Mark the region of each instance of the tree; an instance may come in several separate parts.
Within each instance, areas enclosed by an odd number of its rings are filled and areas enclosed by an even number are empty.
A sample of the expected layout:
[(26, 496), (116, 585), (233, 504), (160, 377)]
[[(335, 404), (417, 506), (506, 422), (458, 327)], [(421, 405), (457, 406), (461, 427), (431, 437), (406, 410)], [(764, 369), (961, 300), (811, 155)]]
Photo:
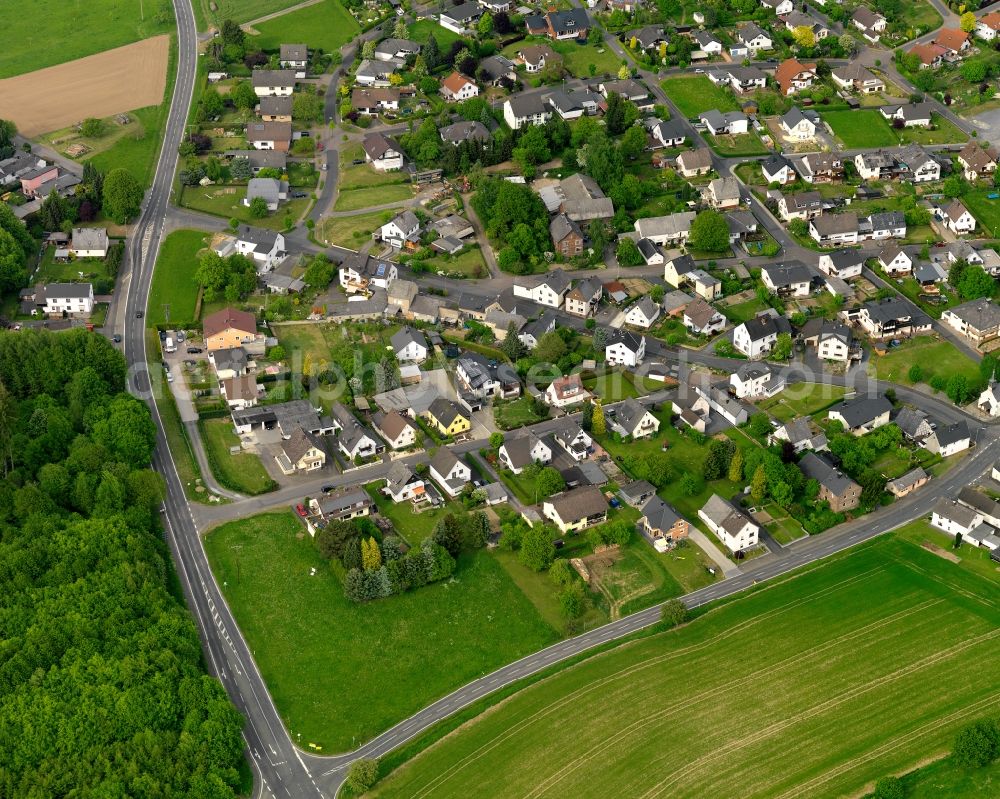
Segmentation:
[(742, 450), (737, 448), (730, 462), (727, 476), (731, 483), (740, 483), (743, 479), (743, 472), (744, 458)]
[(563, 588), (559, 595), (560, 610), (563, 616), (569, 619), (575, 619), (582, 615), (586, 607), (586, 595), (582, 584), (577, 581), (572, 581)]
[(606, 431), (606, 423), (601, 402), (598, 400), (594, 402), (591, 418), (591, 432), (593, 436), (600, 437), (605, 435)]
[(312, 259), (303, 276), (304, 281), (311, 287), (316, 289), (323, 290), (329, 285), (333, 278), (336, 268), (325, 255), (320, 254)]
[(616, 250), (616, 257), (619, 263), (624, 266), (638, 266), (644, 262), (643, 257), (635, 241), (630, 238), (620, 238)]
[(102, 119), (90, 117), (85, 119), (81, 124), (80, 130), (82, 135), (87, 138), (100, 138), (106, 133), (106, 125)]
[(378, 759), (362, 758), (351, 762), (346, 781), (351, 790), (358, 795), (363, 794), (374, 786), (378, 778), (379, 764)]
[(995, 761), (1000, 753), (1000, 730), (996, 721), (989, 719), (982, 719), (973, 722), (962, 728), (957, 734), (952, 752), (952, 756), (958, 764), (966, 768), (981, 768)]
[(494, 30), (494, 23), (493, 16), (487, 12), (482, 16), (477, 24), (477, 33), (481, 39), (486, 39), (492, 37)]
[(729, 230), (724, 216), (715, 210), (707, 209), (698, 214), (692, 224), (689, 239), (689, 245), (691, 249), (706, 252), (726, 252), (730, 250), (729, 239)]
[(249, 81), (240, 81), (230, 90), (229, 97), (236, 108), (244, 111), (252, 109), (256, 106), (258, 99), (253, 87)]
[(381, 568), (382, 564), (381, 553), (378, 543), (372, 536), (361, 540), (361, 549), (362, 567), (365, 572), (371, 572), (376, 571)]
[(108, 173), (104, 180), (102, 203), (109, 216), (118, 224), (126, 224), (138, 214), (143, 200), (143, 188), (132, 174), (123, 168), (116, 168)]
[(422, 56), (428, 70), (432, 71), (440, 64), (441, 58), (440, 48), (433, 34), (429, 34), (427, 41), (422, 51)]
[(409, 35), (408, 27), (403, 17), (398, 17), (393, 28), (393, 37), (397, 39), (407, 39)]
[(816, 42), (816, 38), (814, 32), (811, 27), (803, 25), (795, 27), (792, 32), (793, 39), (798, 46), (804, 48), (811, 48), (815, 46)]
[(908, 380), (912, 383), (919, 383), (923, 378), (923, 372), (922, 367), (918, 364), (913, 364), (908, 371)]
[(146, 406), (139, 400), (127, 394), (119, 394), (107, 405), (101, 405), (92, 409), (89, 422), (93, 439), (104, 446), (116, 459), (132, 468), (140, 468), (148, 466), (151, 460), (156, 437), (156, 430)]
[(988, 68), (986, 62), (979, 60), (965, 60), (960, 67), (960, 72), (963, 78), (971, 83), (980, 83), (986, 79), (988, 74)]
[(519, 558), (522, 564), (537, 572), (545, 571), (553, 562), (555, 555), (555, 546), (548, 529), (541, 525), (536, 525), (525, 532), (522, 537)]
[(902, 782), (897, 776), (887, 776), (881, 778), (876, 781), (873, 795), (874, 799), (904, 799), (905, 795), (905, 790)]
[(635, 160), (641, 156), (645, 149), (646, 145), (646, 134), (644, 130), (641, 126), (634, 125), (626, 131), (619, 144), (619, 150), (623, 158), (627, 160)]
[(964, 185), (961, 176), (957, 174), (953, 174), (944, 180), (942, 186), (942, 190), (945, 195), (950, 198), (957, 198), (963, 193)]
[(556, 468), (549, 466), (545, 466), (539, 473), (535, 482), (536, 489), (539, 496), (548, 497), (565, 489), (565, 480)]
[(17, 134), (17, 129), (16, 125), (13, 121), (5, 119), (0, 119), (0, 153), (7, 153), (13, 149), (14, 139)]
[(971, 11), (967, 11), (960, 16), (959, 23), (960, 30), (970, 33), (977, 27), (977, 20), (975, 14)]
[(39, 220), (46, 231), (57, 231), (61, 230), (62, 224), (68, 217), (69, 211), (66, 200), (57, 192), (53, 191), (44, 200), (38, 213)]
[(267, 217), (269, 209), (266, 200), (262, 197), (254, 197), (250, 202), (248, 209), (248, 212), (251, 218), (256, 219)]
[(623, 61), (618, 71), (618, 78), (623, 80), (627, 79), (631, 77), (631, 70), (627, 63)]
[(771, 356), (774, 360), (783, 361), (788, 359), (791, 355), (793, 344), (791, 333), (782, 333), (777, 336), (775, 344), (772, 351)]
[(607, 99), (607, 109), (604, 115), (606, 129), (610, 135), (615, 136), (620, 135), (632, 125), (640, 117), (636, 105), (615, 92), (609, 92)]
[(324, 107), (324, 103), (322, 98), (314, 92), (304, 91), (296, 91), (293, 96), (293, 118), (307, 122), (312, 121), (318, 122), (323, 120)]
[(519, 338), (516, 324), (512, 321), (508, 326), (505, 337), (501, 343), (500, 348), (510, 361), (515, 362), (525, 353), (525, 347)]
[(671, 599), (664, 603), (661, 610), (661, 620), (667, 627), (675, 627), (687, 621), (689, 613), (687, 606), (679, 599)]
[(539, 339), (534, 351), (534, 354), (538, 362), (555, 364), (567, 353), (567, 347), (565, 342), (558, 330), (553, 330), (543, 334)]
[(365, 59), (370, 60), (374, 58), (376, 43), (373, 39), (368, 39), (363, 43), (362, 50), (362, 58)]
[(767, 491), (767, 476), (763, 464), (758, 466), (753, 475), (750, 486), (750, 493), (755, 503), (759, 503), (763, 501)]

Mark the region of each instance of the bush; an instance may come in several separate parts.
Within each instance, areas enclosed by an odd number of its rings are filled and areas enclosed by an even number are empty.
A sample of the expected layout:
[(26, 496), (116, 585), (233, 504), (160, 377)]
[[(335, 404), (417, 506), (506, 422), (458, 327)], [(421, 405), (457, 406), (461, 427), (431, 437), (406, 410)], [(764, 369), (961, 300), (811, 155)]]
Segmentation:
[(671, 599), (662, 605), (661, 614), (661, 620), (667, 627), (675, 627), (687, 621), (689, 614), (689, 610), (680, 599)]
[(967, 768), (981, 768), (995, 761), (1000, 753), (1000, 728), (995, 720), (989, 719), (982, 719), (971, 723), (958, 732), (952, 754), (958, 764)]
[(888, 776), (879, 779), (876, 783), (873, 795), (875, 799), (904, 799), (905, 791), (902, 781), (898, 777), (892, 776)]
[(581, 583), (574, 581), (564, 587), (559, 596), (560, 610), (563, 616), (569, 619), (575, 619), (582, 615), (586, 606), (586, 597), (584, 589)]
[(362, 758), (351, 763), (348, 773), (346, 783), (354, 793), (361, 794), (373, 787), (378, 778), (378, 760), (366, 758)]

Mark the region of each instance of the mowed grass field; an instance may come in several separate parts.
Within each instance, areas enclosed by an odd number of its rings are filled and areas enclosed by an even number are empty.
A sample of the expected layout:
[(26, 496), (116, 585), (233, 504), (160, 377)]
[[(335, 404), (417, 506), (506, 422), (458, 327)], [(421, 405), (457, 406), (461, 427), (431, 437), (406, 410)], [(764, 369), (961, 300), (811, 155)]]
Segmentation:
[(989, 199), (989, 195), (997, 192), (993, 189), (969, 190), (961, 199), (976, 219), (984, 235), (996, 238), (1000, 236), (1000, 199)]
[(878, 776), (901, 772), (946, 750), (958, 726), (995, 711), (1000, 678), (994, 666), (1000, 656), (1000, 612), (997, 584), (906, 541), (892, 538), (874, 542), (798, 575), (731, 600), (680, 629), (643, 638), (577, 664), (520, 691), (427, 749), (373, 790), (376, 797), (643, 797), (727, 797), (785, 799), (857, 795)]
[(90, 0), (86, 2), (59, 0), (32, 0), (23, 6), (10, 0), (2, 5), (4, 45), (0, 50), (0, 78), (23, 74), (111, 49), (172, 30), (174, 26), (173, 17), (167, 25), (156, 21), (157, 3), (153, 0)]
[(203, 231), (193, 230), (180, 230), (170, 233), (162, 243), (155, 267), (149, 298), (146, 320), (148, 325), (166, 324), (165, 306), (169, 306), (171, 321), (183, 323), (196, 322), (195, 313), (198, 294), (198, 285), (195, 281), (194, 276), (199, 264), (198, 253), (206, 247), (211, 237)]
[(204, 538), (212, 568), (252, 650), (277, 707), (294, 740), (304, 747), (315, 743), (325, 753), (345, 752), (470, 680), (558, 640), (558, 634), (542, 618), (492, 555), (484, 551), (461, 555), (453, 579), (386, 600), (359, 605), (345, 599), (341, 581), (317, 551), (305, 528), (291, 511), (248, 517), (215, 529)]
[(258, 24), (255, 28), (260, 34), (251, 40), (264, 50), (277, 50), (282, 43), (307, 43), (310, 48), (320, 48), (327, 52), (335, 52), (359, 33), (360, 27), (354, 18), (338, 0), (324, 0), (319, 3), (280, 16)]
[(838, 110), (821, 112), (822, 119), (827, 123), (846, 149), (852, 149), (897, 146), (897, 138), (887, 120), (876, 110)]
[(878, 379), (901, 383), (907, 382), (910, 368), (916, 364), (922, 368), (922, 382), (927, 382), (935, 375), (940, 375), (947, 379), (953, 374), (961, 374), (971, 383), (976, 383), (980, 378), (978, 364), (949, 341), (939, 339), (935, 336), (925, 335), (902, 341), (899, 347), (888, 350), (886, 354), (881, 356), (873, 353), (872, 358)]
[(715, 84), (704, 75), (671, 77), (660, 83), (668, 97), (674, 102), (685, 117), (692, 118), (703, 112), (714, 109), (724, 112), (740, 110), (732, 91)]

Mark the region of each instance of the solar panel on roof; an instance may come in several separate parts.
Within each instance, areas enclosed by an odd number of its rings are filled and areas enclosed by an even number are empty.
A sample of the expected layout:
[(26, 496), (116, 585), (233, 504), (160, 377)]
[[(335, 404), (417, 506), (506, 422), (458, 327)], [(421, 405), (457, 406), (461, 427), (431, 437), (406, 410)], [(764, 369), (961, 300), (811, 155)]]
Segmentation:
[(386, 265), (383, 263), (379, 263), (376, 270), (376, 276), (380, 277), (384, 276), (386, 269)]

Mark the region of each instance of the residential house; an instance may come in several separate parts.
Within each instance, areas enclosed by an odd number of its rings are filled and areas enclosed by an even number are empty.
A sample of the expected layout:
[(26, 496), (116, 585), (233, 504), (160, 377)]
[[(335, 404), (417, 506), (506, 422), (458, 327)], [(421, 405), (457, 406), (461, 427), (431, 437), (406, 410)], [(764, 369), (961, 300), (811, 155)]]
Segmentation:
[[(371, 507), (375, 504), (363, 487), (341, 489), (309, 500), (309, 509), (325, 523), (332, 521), (344, 521), (369, 515)], [(307, 517), (306, 524), (311, 536), (315, 536), (318, 527), (312, 517)]]
[(230, 409), (243, 409), (257, 405), (263, 388), (257, 384), (256, 379), (252, 374), (233, 377), (220, 381), (220, 392)]
[(954, 199), (942, 210), (943, 216), (943, 220), (948, 229), (957, 235), (961, 235), (973, 232), (976, 227), (976, 219), (968, 210), (964, 204), (958, 199)]
[(789, 14), (794, 10), (794, 6), (792, 0), (760, 0), (761, 6), (771, 9), (777, 17)]
[(109, 240), (106, 228), (73, 228), (69, 252), (77, 258), (106, 258), (109, 246)]
[(556, 495), (544, 501), (542, 509), (543, 516), (551, 521), (563, 534), (579, 531), (606, 521), (608, 504), (599, 487), (591, 485), (570, 490)]
[(564, 213), (560, 213), (553, 217), (549, 225), (549, 229), (554, 251), (565, 258), (572, 258), (582, 253), (584, 248), (584, 235), (578, 223)]
[(400, 461), (396, 461), (391, 466), (386, 477), (386, 485), (380, 490), (395, 503), (407, 501), (417, 503), (429, 499), (424, 480), (414, 472), (410, 466)]
[(541, 94), (537, 93), (520, 93), (511, 96), (504, 102), (504, 119), (510, 128), (516, 130), (531, 124), (544, 124), (552, 118), (553, 112), (549, 106), (545, 103)]
[(790, 331), (787, 322), (783, 317), (778, 318), (766, 313), (743, 322), (733, 330), (733, 344), (736, 349), (751, 359), (758, 359), (763, 357), (773, 349), (779, 334)]
[(669, 38), (661, 25), (651, 25), (631, 31), (626, 34), (626, 40), (630, 42), (635, 41), (635, 46), (644, 51), (658, 50), (660, 45), (668, 43)]
[(704, 434), (710, 417), (711, 407), (706, 397), (694, 391), (683, 390), (671, 402), (672, 411), (677, 414), (680, 421), (696, 431)]
[(896, 167), (901, 181), (912, 183), (932, 182), (940, 179), (941, 171), (941, 163), (918, 144), (911, 144), (899, 150), (896, 154)]
[(794, 10), (780, 16), (785, 25), (786, 30), (793, 32), (799, 28), (805, 28), (811, 30), (816, 40), (819, 41), (826, 38), (830, 35), (830, 29), (809, 15)]
[(897, 498), (906, 496), (923, 486), (930, 480), (930, 476), (921, 467), (917, 467), (898, 478), (888, 481), (886, 485), (886, 490)]
[(994, 41), (1000, 34), (1000, 12), (996, 11), (992, 11), (979, 19), (974, 32), (977, 37), (989, 42)]
[(796, 219), (809, 220), (820, 215), (823, 209), (823, 197), (817, 190), (787, 195), (782, 194), (778, 201), (778, 210), (782, 219), (787, 222)]
[(517, 85), (517, 74), (514, 61), (502, 55), (495, 54), (480, 61), (476, 71), (476, 76), (479, 81), (497, 88), (503, 88), (514, 89)]
[(463, 391), (480, 400), (492, 395), (505, 398), (517, 397), (520, 393), (520, 384), (516, 372), (509, 364), (486, 360), (482, 355), (474, 352), (463, 352), (456, 362), (456, 374)]
[(822, 246), (841, 246), (845, 244), (857, 243), (859, 239), (859, 222), (857, 214), (850, 212), (836, 214), (821, 214), (809, 221), (809, 235)]
[(779, 153), (774, 153), (760, 163), (762, 173), (766, 182), (770, 184), (775, 183), (782, 185), (793, 182), (797, 179), (797, 174), (793, 165), (785, 156)]
[(716, 56), (721, 55), (723, 48), (722, 42), (712, 33), (706, 30), (696, 30), (689, 33), (692, 39), (693, 39), (701, 52), (708, 56)]
[(832, 421), (837, 421), (841, 423), (846, 431), (856, 436), (864, 435), (888, 423), (892, 409), (892, 404), (883, 396), (859, 396), (834, 406), (828, 413), (828, 418)]
[(286, 254), (284, 237), (281, 233), (261, 228), (256, 228), (245, 225), (240, 225), (233, 239), (216, 250), (221, 256), (225, 257), (234, 251), (253, 260), (259, 273), (267, 272), (274, 268), (282, 261)]
[(789, 96), (799, 91), (810, 88), (817, 77), (815, 63), (803, 63), (794, 58), (790, 58), (780, 63), (775, 72), (775, 79), (779, 86), (782, 95)]
[(407, 209), (379, 228), (378, 238), (383, 242), (390, 245), (394, 249), (401, 249), (405, 246), (416, 246), (419, 242), (419, 238), (421, 226), (419, 220), (411, 210)]
[(463, 75), (457, 71), (453, 71), (450, 75), (445, 78), (441, 83), (440, 93), (447, 102), (461, 102), (476, 97), (479, 93), (479, 89), (475, 82)]
[(682, 320), (685, 327), (694, 334), (706, 336), (721, 332), (725, 329), (727, 323), (725, 317), (699, 296), (684, 307)]
[(819, 258), (818, 268), (825, 274), (845, 280), (861, 276), (865, 258), (861, 251), (852, 248), (821, 254)]
[(838, 153), (810, 153), (800, 158), (796, 163), (796, 170), (806, 183), (827, 183), (842, 180), (844, 176), (843, 157)]
[(36, 295), (36, 304), (41, 306), (42, 313), (48, 316), (88, 316), (93, 312), (94, 304), (94, 298), (93, 287), (91, 283), (51, 283), (43, 285)]
[(586, 115), (595, 115), (604, 103), (599, 94), (587, 88), (581, 88), (568, 91), (564, 91), (560, 89), (556, 89), (544, 94), (542, 99), (564, 120), (571, 121)]
[(258, 198), (262, 199), (269, 211), (276, 211), (282, 201), (287, 199), (289, 188), (288, 182), (272, 178), (253, 178), (248, 181), (246, 195), (243, 201), (243, 205), (249, 207), (254, 200)]
[(945, 50), (948, 56), (953, 58), (957, 57), (971, 47), (970, 34), (959, 28), (950, 28), (944, 27), (939, 29), (936, 37), (934, 43)]
[(518, 276), (514, 278), (513, 291), (515, 297), (521, 297), (542, 305), (554, 308), (560, 308), (569, 289), (571, 279), (562, 269), (556, 269), (540, 275)]
[(744, 424), (749, 418), (748, 406), (735, 398), (726, 390), (719, 385), (703, 382), (694, 384), (694, 392), (706, 401), (710, 410), (718, 414), (730, 424), (736, 426)]
[(604, 410), (608, 428), (622, 436), (637, 439), (649, 438), (655, 435), (659, 430), (660, 420), (636, 399), (629, 398), (621, 402), (606, 406)]
[(878, 180), (890, 177), (898, 170), (897, 162), (894, 156), (886, 151), (879, 150), (859, 153), (855, 156), (854, 165), (860, 177), (865, 180)]
[(944, 57), (948, 52), (945, 48), (935, 43), (919, 43), (915, 45), (909, 50), (909, 54), (917, 57), (920, 65), (920, 69), (937, 68), (942, 64)]
[(581, 428), (578, 423), (568, 418), (564, 418), (552, 434), (553, 439), (573, 460), (578, 462), (586, 459), (590, 453), (593, 445), (593, 438)]
[(586, 278), (575, 283), (565, 296), (565, 311), (572, 315), (587, 318), (595, 313), (603, 295), (603, 285), (595, 278)]
[(660, 316), (661, 308), (649, 295), (644, 295), (640, 300), (634, 303), (627, 309), (624, 320), (625, 324), (645, 329), (649, 329)]
[(518, 333), (518, 337), (528, 350), (534, 350), (538, 345), (539, 340), (547, 333), (554, 331), (556, 326), (556, 316), (554, 311), (550, 310), (546, 310), (537, 318), (524, 324)]
[(884, 118), (890, 121), (900, 120), (905, 128), (914, 127), (928, 127), (932, 124), (933, 106), (928, 102), (921, 102), (895, 106), (883, 106), (879, 109)]
[(221, 381), (248, 374), (256, 369), (256, 364), (250, 360), (245, 350), (241, 347), (227, 348), (208, 352), (208, 360), (215, 370), (217, 379)]
[(698, 515), (727, 548), (734, 553), (746, 550), (757, 545), (760, 527), (756, 523), (730, 502), (724, 499), (717, 494), (713, 494), (703, 507), (698, 511)]
[(363, 59), (355, 72), (355, 83), (364, 86), (380, 88), (389, 87), (392, 82), (392, 75), (405, 67), (405, 60), (400, 58), (375, 59)]
[(269, 96), (267, 97), (261, 97), (257, 106), (256, 111), (261, 120), (267, 122), (279, 122), (292, 123), (292, 114), (293, 100), (291, 96)]
[(417, 42), (404, 39), (388, 38), (379, 43), (376, 47), (374, 56), (376, 60), (384, 61), (388, 61), (396, 59), (404, 59), (411, 55), (415, 55), (419, 53), (421, 49), (421, 45)]
[(706, 127), (711, 134), (716, 136), (726, 134), (731, 135), (746, 134), (748, 131), (749, 119), (743, 112), (737, 111), (722, 113), (714, 109), (700, 114), (699, 119)]
[(202, 324), (205, 346), (209, 353), (224, 349), (229, 349), (242, 346), (250, 353), (257, 349), (263, 352), (263, 336), (258, 334), (256, 320), (253, 314), (233, 308), (227, 307), (205, 317)]
[(472, 476), (470, 467), (453, 453), (451, 449), (445, 446), (441, 446), (437, 450), (429, 465), (429, 473), (431, 477), (449, 497), (457, 497), (471, 480)]
[(622, 329), (611, 329), (606, 336), (605, 359), (609, 366), (625, 366), (634, 367), (640, 364), (645, 356), (645, 337)]
[(889, 244), (880, 251), (877, 260), (880, 267), (889, 275), (909, 274), (912, 270), (913, 262), (909, 255), (896, 244)]
[(550, 446), (532, 433), (519, 431), (515, 434), (509, 434), (498, 450), (498, 459), (515, 475), (521, 474), (525, 468), (534, 464), (544, 465), (550, 463), (552, 459), (552, 451)]
[[(983, 523), (984, 519), (981, 512), (955, 500), (941, 497), (934, 506), (931, 513), (931, 524), (950, 535), (960, 534), (963, 540), (968, 540), (967, 536)], [(972, 541), (973, 544), (978, 546), (978, 541)]]
[(855, 509), (860, 504), (861, 486), (840, 471), (823, 457), (808, 451), (800, 460), (799, 467), (807, 479), (815, 479), (819, 485), (818, 500), (827, 502), (833, 512), (840, 513)]
[(585, 389), (578, 374), (573, 374), (555, 378), (546, 389), (544, 396), (545, 402), (552, 407), (563, 408), (578, 404), (591, 398), (590, 392)]
[[(298, 71), (304, 71), (308, 65), (308, 47), (304, 44), (281, 44), (279, 50), (279, 64), (282, 68), (291, 69)], [(304, 73), (301, 77), (305, 77)]]
[(656, 487), (647, 481), (643, 480), (635, 480), (620, 487), (617, 494), (630, 506), (636, 508), (641, 508), (652, 497), (656, 495)]
[(718, 209), (734, 208), (740, 204), (740, 183), (735, 177), (727, 176), (712, 180), (707, 187), (705, 195), (711, 205)]
[(251, 75), (252, 87), (258, 97), (275, 96), (289, 96), (293, 93), (296, 82), (296, 71), (289, 69), (282, 70), (254, 70)]
[(665, 264), (666, 258), (662, 248), (650, 240), (643, 237), (636, 242), (637, 247), (647, 266), (658, 266)]
[(883, 299), (868, 301), (862, 305), (858, 318), (859, 324), (869, 337), (877, 340), (906, 337), (929, 331), (932, 327), (930, 318), (899, 297), (888, 297)]
[(964, 486), (958, 493), (958, 501), (974, 509), (982, 515), (983, 521), (995, 528), (1000, 528), (1000, 504), (984, 493), (970, 486)]
[(645, 123), (650, 134), (651, 146), (655, 148), (663, 147), (674, 148), (684, 146), (687, 140), (687, 134), (685, 126), (681, 120), (675, 119), (664, 121), (654, 118), (649, 118)]
[(371, 88), (356, 88), (352, 91), (351, 104), (354, 110), (365, 116), (375, 116), (384, 111), (398, 111), (401, 93), (399, 88), (393, 87), (373, 87)]
[(855, 11), (850, 20), (852, 25), (861, 32), (862, 36), (872, 44), (878, 43), (881, 34), (886, 30), (887, 22), (884, 17), (865, 6), (859, 6)]
[(713, 167), (711, 150), (703, 147), (684, 152), (678, 155), (676, 160), (677, 168), (683, 177), (688, 178), (706, 174), (711, 171)]
[(744, 363), (730, 377), (730, 388), (738, 399), (770, 397), (785, 387), (784, 378), (779, 376), (774, 369), (765, 363)]
[[(997, 167), (997, 156), (994, 150), (987, 150), (974, 140), (970, 140), (957, 155), (957, 159), (962, 168), (964, 177), (972, 183), (980, 179), (991, 179)], [(1000, 18), (1000, 12), (995, 12), (996, 17)]]
[(463, 35), (474, 32), (474, 29), (484, 10), (477, 2), (468, 2), (460, 5), (450, 6), (442, 10), (439, 15), (438, 20), (441, 26), (458, 34)]
[(339, 272), (339, 282), (348, 294), (363, 291), (369, 291), (375, 288), (387, 289), (398, 276), (398, 267), (392, 262), (373, 258), (362, 252), (351, 252), (340, 265)]
[(812, 275), (807, 267), (800, 262), (795, 261), (779, 264), (769, 264), (764, 266), (761, 271), (761, 278), (763, 283), (768, 290), (780, 296), (787, 296), (804, 297), (810, 294)]
[(390, 171), (402, 169), (404, 162), (403, 150), (395, 140), (380, 133), (366, 133), (362, 141), (362, 146), (365, 152), (365, 159), (376, 171)]
[(855, 343), (851, 329), (842, 323), (829, 321), (818, 317), (808, 321), (800, 333), (800, 339), (808, 346), (815, 347), (817, 356), (820, 360), (833, 362), (848, 363), (861, 357), (861, 350)]
[(530, 34), (547, 36), (554, 40), (563, 40), (574, 39), (583, 41), (587, 39), (590, 23), (586, 10), (581, 8), (571, 8), (566, 10), (550, 11), (541, 17), (533, 16), (525, 17), (525, 23)]
[(768, 437), (768, 444), (773, 445), (778, 442), (787, 442), (792, 445), (796, 454), (808, 450), (819, 451), (828, 449), (828, 441), (826, 436), (822, 431), (817, 429), (809, 417), (798, 417), (776, 427)]
[(403, 362), (414, 362), (418, 363), (426, 360), (428, 353), (428, 345), (423, 333), (409, 326), (404, 326), (394, 333), (390, 340), (392, 348), (398, 361)]
[(654, 494), (646, 502), (641, 509), (642, 515), (637, 523), (644, 534), (653, 540), (654, 547), (659, 551), (665, 551), (678, 542), (687, 538), (690, 531), (690, 523), (684, 519), (666, 502)]
[(374, 429), (387, 443), (392, 450), (400, 450), (416, 445), (418, 438), (416, 426), (410, 419), (395, 410), (387, 412), (379, 411), (373, 415), (372, 420)]
[(294, 431), (288, 439), (282, 439), (279, 444), (280, 452), (275, 456), (275, 460), (283, 474), (288, 475), (300, 472), (310, 472), (322, 469), (326, 462), (327, 455), (320, 440), (312, 433), (299, 428)]
[(900, 430), (906, 440), (922, 446), (924, 440), (932, 433), (934, 428), (926, 412), (907, 406), (900, 410), (893, 421)]
[(886, 88), (884, 82), (861, 64), (856, 62), (851, 62), (835, 69), (830, 74), (835, 85), (842, 89), (851, 90), (864, 94), (870, 94), (880, 92)]
[(292, 134), (291, 124), (286, 122), (253, 122), (246, 125), (246, 137), (252, 148), (259, 150), (274, 150), (285, 152), (289, 150)]
[(817, 127), (817, 118), (814, 113), (806, 114), (795, 105), (789, 111), (780, 118), (780, 125), (785, 134), (790, 138), (801, 141), (815, 138)]
[(971, 445), (971, 434), (967, 423), (963, 420), (952, 424), (937, 426), (923, 442), (923, 446), (929, 451), (943, 457), (947, 457), (969, 449)]
[(968, 338), (978, 346), (1000, 335), (1000, 307), (987, 298), (981, 298), (972, 300), (944, 311), (941, 317), (941, 321)]
[(751, 55), (755, 55), (760, 51), (773, 49), (773, 40), (767, 33), (752, 21), (740, 27), (737, 33), (737, 38), (747, 49)]
[(249, 149), (247, 150), (235, 150), (225, 151), (224, 156), (232, 162), (239, 158), (247, 160), (251, 168), (253, 175), (257, 175), (262, 168), (274, 169), (284, 172), (287, 168), (288, 153), (272, 150), (263, 150)]
[(733, 245), (745, 240), (757, 232), (759, 223), (752, 211), (742, 210), (728, 212), (725, 216), (729, 234), (729, 243)]
[(523, 65), (527, 73), (532, 74), (542, 71), (548, 63), (558, 60), (559, 56), (548, 45), (540, 44), (532, 44), (524, 47), (518, 50), (517, 55), (516, 63)]
[(348, 460), (353, 461), (370, 458), (384, 451), (385, 447), (372, 431), (365, 426), (340, 402), (335, 402), (330, 410), (335, 421), (340, 427), (337, 437), (339, 450)]
[(430, 405), (425, 413), (425, 417), (434, 429), (443, 435), (450, 436), (456, 436), (469, 431), (471, 427), (471, 417), (454, 402), (443, 397), (437, 397)]

